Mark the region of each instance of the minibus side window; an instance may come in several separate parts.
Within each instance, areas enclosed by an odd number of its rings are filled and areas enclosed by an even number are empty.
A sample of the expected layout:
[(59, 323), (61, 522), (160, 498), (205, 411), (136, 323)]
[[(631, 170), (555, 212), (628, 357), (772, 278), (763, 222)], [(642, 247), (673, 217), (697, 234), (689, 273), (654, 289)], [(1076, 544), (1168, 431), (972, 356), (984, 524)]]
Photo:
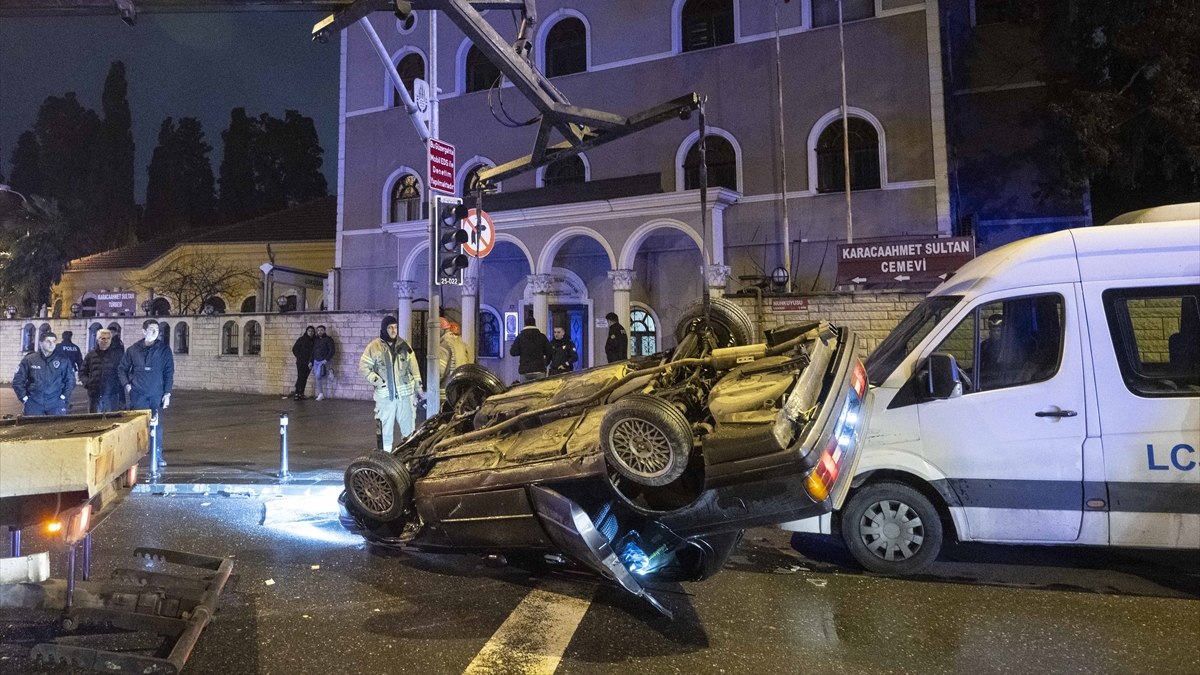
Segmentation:
[(1134, 394), (1147, 397), (1200, 396), (1200, 285), (1105, 290), (1102, 297), (1118, 363), (1127, 388)]
[(1064, 322), (1064, 302), (1059, 294), (1046, 294), (994, 301), (977, 307), (960, 322), (934, 351), (948, 353), (954, 356), (962, 373), (964, 394), (1023, 385), (1047, 380), (1057, 374), (1061, 360)]

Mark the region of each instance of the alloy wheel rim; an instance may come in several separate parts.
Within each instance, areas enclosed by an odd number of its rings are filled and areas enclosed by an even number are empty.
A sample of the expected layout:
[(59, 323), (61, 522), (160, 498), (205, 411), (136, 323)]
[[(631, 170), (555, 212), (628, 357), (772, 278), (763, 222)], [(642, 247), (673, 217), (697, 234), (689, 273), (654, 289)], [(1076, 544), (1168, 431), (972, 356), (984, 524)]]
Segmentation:
[(352, 485), (355, 495), (363, 505), (375, 513), (385, 513), (392, 508), (395, 502), (395, 495), (389, 482), (383, 474), (373, 468), (362, 468), (355, 471), (352, 477)]
[(666, 434), (656, 425), (645, 420), (634, 418), (628, 418), (616, 423), (610, 433), (610, 445), (618, 461), (630, 472), (642, 478), (654, 478), (664, 474), (672, 467), (670, 442)]
[(923, 521), (917, 512), (910, 505), (898, 500), (880, 500), (869, 506), (859, 521), (859, 536), (862, 543), (875, 557), (888, 562), (901, 562), (912, 558), (921, 550), (925, 534)]

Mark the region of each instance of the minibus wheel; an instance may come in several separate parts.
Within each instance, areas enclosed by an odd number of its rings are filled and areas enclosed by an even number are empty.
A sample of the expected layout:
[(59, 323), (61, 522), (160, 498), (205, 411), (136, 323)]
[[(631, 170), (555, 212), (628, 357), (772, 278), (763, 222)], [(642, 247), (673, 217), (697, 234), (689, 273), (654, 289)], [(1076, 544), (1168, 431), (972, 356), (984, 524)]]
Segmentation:
[(865, 485), (853, 494), (841, 511), (841, 530), (843, 539), (853, 557), (867, 570), (883, 574), (909, 575), (921, 573), (935, 560), (940, 550), (943, 538), (942, 522), (936, 508), (925, 495), (908, 485), (891, 480)]

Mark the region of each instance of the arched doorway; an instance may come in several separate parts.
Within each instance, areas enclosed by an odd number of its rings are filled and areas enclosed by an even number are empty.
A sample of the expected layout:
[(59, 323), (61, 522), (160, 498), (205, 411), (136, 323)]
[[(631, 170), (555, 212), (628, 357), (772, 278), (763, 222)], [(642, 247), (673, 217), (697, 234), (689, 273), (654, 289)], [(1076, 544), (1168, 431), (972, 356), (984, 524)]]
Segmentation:
[[(594, 362), (591, 352), (591, 343), (592, 301), (589, 297), (587, 286), (579, 275), (570, 270), (555, 267), (551, 272), (553, 280), (549, 300), (549, 323), (546, 334), (550, 336), (555, 327), (563, 327), (566, 337), (573, 341), (580, 357), (574, 369), (578, 370), (590, 367)], [(527, 283), (523, 300), (522, 317), (527, 312), (532, 312), (534, 301), (532, 287)]]

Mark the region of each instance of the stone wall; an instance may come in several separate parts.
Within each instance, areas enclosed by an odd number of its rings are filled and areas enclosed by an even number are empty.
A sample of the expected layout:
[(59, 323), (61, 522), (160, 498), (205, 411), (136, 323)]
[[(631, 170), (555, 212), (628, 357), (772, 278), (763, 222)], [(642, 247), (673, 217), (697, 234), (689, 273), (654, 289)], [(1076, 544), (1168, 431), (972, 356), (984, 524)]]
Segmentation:
[[(290, 349), (307, 325), (324, 324), (336, 343), (333, 397), (355, 399), (370, 399), (371, 389), (357, 374), (358, 358), (368, 342), (377, 336), (383, 311), (371, 312), (326, 312), (275, 314), (237, 314), (213, 316), (161, 317), (170, 329), (170, 343), (175, 355), (177, 388), (264, 394), (279, 394), (292, 390), (295, 378), (295, 362)], [(731, 297), (766, 328), (797, 322), (824, 318), (855, 329), (869, 351), (874, 349), (893, 327), (924, 297), (922, 293), (880, 292), (837, 293), (800, 297), (766, 297), (760, 302), (754, 297)], [(90, 319), (22, 319), (0, 320), (0, 382), (9, 384), (22, 356), (22, 332), (30, 325), (35, 333), (44, 323), (61, 336), (63, 330), (72, 330), (75, 342), (86, 352), (89, 327), (97, 323), (107, 326), (115, 322), (121, 326), (123, 341), (128, 345), (141, 338), (142, 317)], [(246, 330), (253, 323), (262, 330), (259, 354), (246, 342)], [(179, 353), (180, 323), (187, 325), (188, 353)], [(672, 327), (660, 327), (662, 344), (673, 344)], [(483, 364), (496, 371), (496, 365), (489, 360)], [(228, 353), (235, 344), (237, 353)], [(507, 354), (508, 342), (502, 347)], [(237, 329), (235, 341), (232, 327)]]

